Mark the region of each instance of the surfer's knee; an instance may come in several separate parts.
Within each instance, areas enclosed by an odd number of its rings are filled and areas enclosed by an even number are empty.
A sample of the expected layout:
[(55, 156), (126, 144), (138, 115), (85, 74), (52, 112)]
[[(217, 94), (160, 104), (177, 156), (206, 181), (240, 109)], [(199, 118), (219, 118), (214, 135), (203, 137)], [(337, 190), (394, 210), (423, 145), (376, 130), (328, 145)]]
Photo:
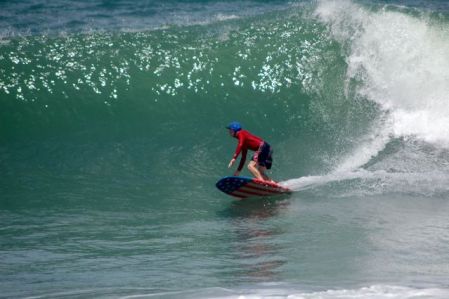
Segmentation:
[(257, 170), (256, 163), (257, 162), (251, 161), (250, 161), (247, 166), (247, 167), (250, 171), (253, 170)]

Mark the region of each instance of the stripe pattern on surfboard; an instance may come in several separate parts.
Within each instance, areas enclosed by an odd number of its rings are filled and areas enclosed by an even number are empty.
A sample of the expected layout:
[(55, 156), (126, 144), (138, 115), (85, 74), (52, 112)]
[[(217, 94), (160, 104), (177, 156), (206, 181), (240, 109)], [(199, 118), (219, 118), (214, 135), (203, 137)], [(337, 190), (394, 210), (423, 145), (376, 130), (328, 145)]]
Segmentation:
[(223, 192), (235, 197), (242, 199), (250, 197), (255, 197), (270, 196), (288, 193), (292, 193), (289, 189), (272, 182), (268, 182), (252, 178), (246, 177), (229, 176), (221, 179), (216, 183), (216, 187)]

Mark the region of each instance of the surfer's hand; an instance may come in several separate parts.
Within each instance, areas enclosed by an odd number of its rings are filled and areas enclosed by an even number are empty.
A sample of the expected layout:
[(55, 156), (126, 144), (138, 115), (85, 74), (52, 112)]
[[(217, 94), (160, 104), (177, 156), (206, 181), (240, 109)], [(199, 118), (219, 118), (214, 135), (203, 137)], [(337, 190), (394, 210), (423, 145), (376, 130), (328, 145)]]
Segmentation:
[(233, 175), (234, 176), (239, 176), (240, 172), (241, 171), (235, 171)]
[(232, 160), (231, 158), (230, 164), (229, 162), (228, 168), (232, 168), (230, 167), (234, 164), (235, 160), (234, 157)]

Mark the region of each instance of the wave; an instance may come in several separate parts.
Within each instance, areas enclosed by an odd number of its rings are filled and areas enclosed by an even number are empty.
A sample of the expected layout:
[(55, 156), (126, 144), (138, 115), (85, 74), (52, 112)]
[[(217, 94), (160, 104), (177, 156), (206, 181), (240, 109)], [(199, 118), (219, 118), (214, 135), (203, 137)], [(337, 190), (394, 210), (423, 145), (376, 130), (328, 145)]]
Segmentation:
[[(449, 122), (448, 87), (449, 76), (448, 31), (444, 17), (391, 6), (358, 4), (348, 1), (320, 1), (286, 10), (270, 10), (258, 16), (222, 16), (207, 26), (190, 25), (149, 31), (72, 33), (62, 36), (38, 35), (12, 39), (0, 46), (0, 118), (2, 154), (0, 162), (12, 172), (20, 172), (24, 158), (33, 165), (51, 165), (51, 157), (43, 154), (37, 159), (33, 152), (52, 152), (63, 160), (73, 159), (73, 148), (77, 149), (75, 162), (62, 163), (56, 172), (78, 170), (96, 173), (107, 169), (112, 175), (125, 171), (122, 164), (107, 165), (105, 159), (126, 159), (126, 167), (138, 173), (148, 173), (148, 163), (144, 170), (135, 155), (150, 147), (152, 166), (148, 177), (164, 172), (168, 181), (180, 171), (192, 181), (199, 175), (203, 178), (225, 172), (223, 164), (204, 165), (204, 159), (225, 159), (235, 146), (223, 130), (224, 124), (237, 118), (247, 128), (267, 139), (275, 147), (275, 176), (282, 180), (306, 176), (290, 183), (292, 188), (303, 189), (308, 183), (330, 185), (340, 180), (372, 182), (363, 189), (388, 192), (394, 189), (381, 189), (391, 181), (399, 183), (398, 192), (412, 187), (420, 179), (442, 177), (435, 193), (443, 192), (448, 175)], [(83, 167), (83, 158), (96, 167)], [(433, 194), (426, 184), (421, 193)]]

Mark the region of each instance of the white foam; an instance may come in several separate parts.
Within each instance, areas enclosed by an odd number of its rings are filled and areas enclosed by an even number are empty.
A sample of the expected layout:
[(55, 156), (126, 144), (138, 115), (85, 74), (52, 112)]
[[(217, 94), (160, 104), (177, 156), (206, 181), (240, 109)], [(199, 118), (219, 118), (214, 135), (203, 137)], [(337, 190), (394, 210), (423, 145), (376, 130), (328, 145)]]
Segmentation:
[(333, 182), (343, 181), (348, 180), (370, 176), (374, 175), (368, 171), (362, 170), (358, 170), (356, 171), (335, 171), (331, 173), (325, 175), (319, 176), (307, 176), (280, 182), (281, 185), (286, 187), (294, 191), (301, 191), (305, 190), (319, 187), (327, 184)]
[[(375, 285), (351, 289), (332, 289), (320, 291), (307, 291), (299, 289), (295, 286), (279, 283), (265, 283), (251, 287), (245, 287), (237, 289), (230, 289), (217, 287), (213, 287), (200, 289), (192, 289), (184, 291), (176, 291), (156, 292), (152, 289), (140, 288), (121, 288), (88, 289), (56, 293), (26, 297), (35, 299), (40, 298), (73, 296), (92, 297), (109, 297), (111, 296), (124, 299), (139, 298), (173, 298), (200, 299), (204, 298), (213, 299), (295, 299), (389, 299), (393, 298), (410, 299), (446, 299), (449, 295), (449, 290), (441, 288), (418, 288), (389, 285)], [(112, 296), (115, 292), (119, 293)]]
[[(441, 147), (449, 148), (449, 30), (445, 27), (433, 24), (423, 17), (416, 17), (400, 12), (384, 9), (376, 11), (371, 11), (350, 1), (320, 1), (315, 14), (329, 27), (333, 37), (344, 44), (348, 48), (347, 64), (348, 62), (347, 80), (356, 80), (361, 83), (357, 93), (362, 96), (376, 103), (390, 115), (391, 121), (388, 128), (382, 128), (393, 133), (395, 137), (411, 136)], [(374, 141), (373, 148), (377, 147)]]
[(448, 298), (449, 292), (447, 289), (435, 288), (415, 288), (399, 286), (383, 285), (374, 285), (365, 287), (353, 289), (332, 289), (323, 291), (309, 292), (286, 288), (260, 288), (256, 290), (238, 291), (234, 294), (229, 295), (208, 297), (208, 298), (233, 299), (255, 299), (262, 298), (279, 299), (283, 298), (296, 299), (370, 299), (389, 299), (394, 298), (409, 299), (428, 298), (439, 299)]
[(367, 163), (381, 151), (384, 149), (387, 144), (391, 139), (391, 132), (388, 128), (385, 123), (373, 126), (371, 133), (364, 136), (359, 142), (359, 146), (356, 147), (349, 155), (342, 158), (334, 171), (338, 173), (352, 171)]
[[(361, 169), (352, 171), (335, 171), (325, 175), (319, 176), (307, 176), (280, 182), (280, 184), (294, 191), (302, 191), (314, 189), (314, 192), (321, 187), (325, 187), (332, 183), (338, 183), (341, 187), (338, 192), (332, 195), (339, 197), (364, 196), (370, 196), (388, 193), (409, 193), (418, 194), (422, 196), (435, 196), (449, 193), (449, 176), (447, 172), (438, 170), (423, 172), (389, 172), (385, 170), (378, 170), (372, 171)], [(354, 186), (355, 179), (357, 181)]]
[(395, 121), (394, 132), (395, 136), (417, 136), (424, 141), (435, 145), (439, 145), (449, 149), (449, 115), (445, 115), (446, 111), (430, 111), (425, 109), (407, 112), (401, 109), (396, 111), (391, 115)]

